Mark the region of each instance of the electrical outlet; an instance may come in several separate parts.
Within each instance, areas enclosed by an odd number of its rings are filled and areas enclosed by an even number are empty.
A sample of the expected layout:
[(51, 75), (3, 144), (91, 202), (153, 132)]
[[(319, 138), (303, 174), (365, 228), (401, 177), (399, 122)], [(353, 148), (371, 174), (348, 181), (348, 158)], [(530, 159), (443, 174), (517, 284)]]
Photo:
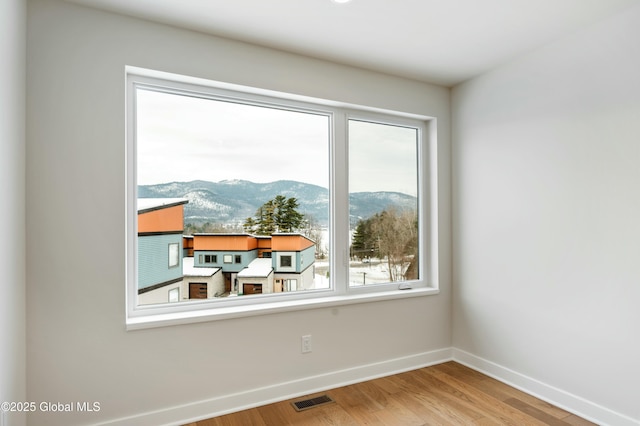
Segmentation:
[(312, 336), (310, 335), (305, 335), (301, 337), (301, 353), (309, 353), (312, 351), (311, 340)]

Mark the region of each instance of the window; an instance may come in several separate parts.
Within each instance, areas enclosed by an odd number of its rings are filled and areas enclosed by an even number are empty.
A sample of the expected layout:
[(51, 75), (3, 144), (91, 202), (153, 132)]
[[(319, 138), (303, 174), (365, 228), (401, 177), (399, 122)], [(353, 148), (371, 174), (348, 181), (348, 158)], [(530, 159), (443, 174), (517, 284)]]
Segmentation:
[[(360, 120), (348, 120), (349, 143), (349, 181), (350, 211), (360, 213), (353, 215), (355, 223), (352, 227), (351, 257), (349, 277), (349, 285), (354, 286), (406, 281), (419, 279), (419, 244), (418, 196), (419, 174), (418, 170), (419, 128)], [(362, 204), (359, 200), (371, 198), (371, 194), (380, 194), (380, 191), (390, 191), (393, 195), (392, 203), (385, 204), (374, 203), (374, 210), (360, 214)], [(377, 178), (381, 173), (383, 178)]]
[(168, 264), (169, 268), (171, 268), (178, 267), (180, 263), (180, 252), (179, 243), (172, 243), (168, 245), (169, 260)]
[(297, 287), (297, 280), (293, 279), (288, 279), (284, 280), (284, 287), (286, 291), (296, 291)]
[(170, 303), (174, 303), (179, 301), (180, 297), (180, 289), (178, 288), (174, 288), (168, 291), (168, 302)]
[[(302, 303), (351, 303), (383, 297), (407, 297), (437, 292), (436, 261), (435, 169), (429, 167), (435, 147), (435, 120), (425, 117), (354, 106), (138, 69), (127, 68), (127, 206), (128, 325), (133, 328), (155, 323), (155, 315), (167, 314), (180, 323), (180, 312), (202, 312), (202, 316), (215, 318), (241, 314), (251, 305), (250, 314), (259, 314), (262, 309), (299, 309)], [(208, 300), (141, 306), (134, 289), (141, 278), (137, 265), (144, 262), (137, 237), (136, 205), (151, 199), (164, 201), (154, 214), (164, 218), (151, 233), (163, 233), (162, 223), (180, 221), (180, 232), (191, 250), (184, 253), (199, 261), (181, 262), (179, 244), (170, 244), (170, 266), (184, 265), (182, 292)], [(216, 278), (227, 292), (215, 291), (215, 297), (189, 287), (187, 274)], [(239, 290), (237, 283), (239, 276), (255, 279), (257, 283)], [(279, 270), (288, 277), (275, 277)], [(175, 291), (167, 299), (175, 301)]]
[(292, 256), (288, 255), (282, 255), (284, 256), (280, 256), (280, 266), (283, 267), (291, 267), (292, 265)]

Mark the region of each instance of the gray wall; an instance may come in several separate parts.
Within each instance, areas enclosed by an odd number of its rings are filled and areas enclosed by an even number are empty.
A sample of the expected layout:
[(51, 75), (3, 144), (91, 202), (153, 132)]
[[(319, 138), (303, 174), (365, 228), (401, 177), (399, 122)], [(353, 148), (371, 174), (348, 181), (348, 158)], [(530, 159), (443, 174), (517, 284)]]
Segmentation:
[[(29, 230), (27, 246), (29, 262), (28, 281), (28, 399), (36, 401), (99, 401), (102, 409), (96, 413), (35, 413), (28, 418), (31, 425), (75, 425), (165, 410), (156, 418), (150, 415), (121, 424), (157, 424), (217, 410), (233, 409), (247, 392), (246, 402), (282, 397), (281, 392), (299, 392), (419, 363), (446, 357), (451, 344), (450, 310), (449, 89), (443, 88), (297, 56), (85, 8), (60, 1), (29, 1), (28, 53), (27, 224)], [(440, 150), (440, 295), (424, 297), (127, 332), (125, 328), (125, 294), (124, 67), (129, 65), (438, 117)], [(313, 334), (313, 353), (300, 355), (300, 336)]]
[[(2, 204), (0, 211), (0, 234), (3, 238), (0, 250), (0, 401), (26, 401), (25, 350), (26, 343), (25, 332), (25, 195), (25, 90), (26, 66), (26, 0), (8, 0), (0, 2), (0, 55), (2, 62), (0, 69), (0, 197)], [(13, 426), (26, 425), (26, 417), (21, 414), (0, 412), (0, 416), (5, 416), (5, 421)]]
[[(100, 401), (100, 413), (35, 413), (28, 418), (31, 425), (78, 425), (137, 415), (119, 424), (157, 424), (239, 407), (245, 401), (258, 402), (393, 370), (447, 357), (452, 346), (459, 359), (525, 378), (545, 391), (557, 389), (560, 403), (605, 414), (611, 424), (635, 424), (640, 417), (637, 402), (639, 371), (640, 229), (640, 168), (640, 83), (640, 9), (636, 7), (452, 89), (455, 147), (450, 155), (449, 89), (442, 88), (87, 9), (55, 0), (29, 1), (27, 97), (27, 259), (32, 259), (27, 268), (27, 401)], [(438, 117), (440, 197), (440, 295), (128, 332), (124, 325), (124, 65), (129, 65)], [(23, 115), (20, 108), (24, 83), (22, 1), (3, 2), (3, 35), (18, 41), (3, 54), (16, 58), (16, 68), (4, 67), (0, 72), (3, 138), (0, 174), (17, 185), (1, 190), (9, 208), (3, 210), (2, 231), (15, 244), (1, 257), (9, 278), (1, 283), (18, 303), (1, 302), (2, 333), (17, 345), (2, 345), (0, 392), (3, 398), (24, 398), (24, 255), (24, 205)], [(300, 335), (313, 334), (313, 353), (300, 355)], [(454, 293), (451, 297), (450, 226), (454, 228)], [(454, 177), (453, 200), (450, 204), (450, 175)]]
[(636, 7), (454, 88), (452, 100), (453, 141), (454, 347), (471, 355), (480, 363), (487, 360), (492, 363), (578, 397), (611, 411), (610, 424), (636, 424), (640, 419), (639, 388), (640, 362), (640, 129), (640, 7)]

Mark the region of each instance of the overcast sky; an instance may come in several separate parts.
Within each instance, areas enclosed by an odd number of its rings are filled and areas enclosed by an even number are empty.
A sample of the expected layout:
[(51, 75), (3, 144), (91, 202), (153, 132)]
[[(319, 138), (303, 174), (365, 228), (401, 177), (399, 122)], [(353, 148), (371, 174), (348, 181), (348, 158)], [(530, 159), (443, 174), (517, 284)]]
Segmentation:
[[(239, 179), (263, 183), (279, 180), (293, 180), (328, 187), (329, 177), (329, 120), (327, 116), (209, 100), (138, 89), (137, 96), (137, 168), (138, 184), (143, 185), (177, 181), (206, 180), (216, 182), (223, 180)], [(352, 122), (350, 129), (350, 191), (394, 191), (416, 195), (416, 130), (370, 123)]]

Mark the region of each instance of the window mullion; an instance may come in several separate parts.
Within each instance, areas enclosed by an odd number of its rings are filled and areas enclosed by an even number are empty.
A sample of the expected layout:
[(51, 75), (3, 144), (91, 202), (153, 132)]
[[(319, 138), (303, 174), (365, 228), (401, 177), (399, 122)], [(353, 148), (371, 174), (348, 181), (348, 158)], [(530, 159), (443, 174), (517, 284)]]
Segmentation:
[(343, 111), (337, 109), (333, 116), (332, 143), (332, 174), (331, 187), (332, 191), (331, 224), (333, 283), (336, 294), (346, 294), (348, 289), (348, 273), (349, 259), (348, 252), (350, 240), (349, 233), (349, 206), (348, 183), (348, 149), (347, 114)]

